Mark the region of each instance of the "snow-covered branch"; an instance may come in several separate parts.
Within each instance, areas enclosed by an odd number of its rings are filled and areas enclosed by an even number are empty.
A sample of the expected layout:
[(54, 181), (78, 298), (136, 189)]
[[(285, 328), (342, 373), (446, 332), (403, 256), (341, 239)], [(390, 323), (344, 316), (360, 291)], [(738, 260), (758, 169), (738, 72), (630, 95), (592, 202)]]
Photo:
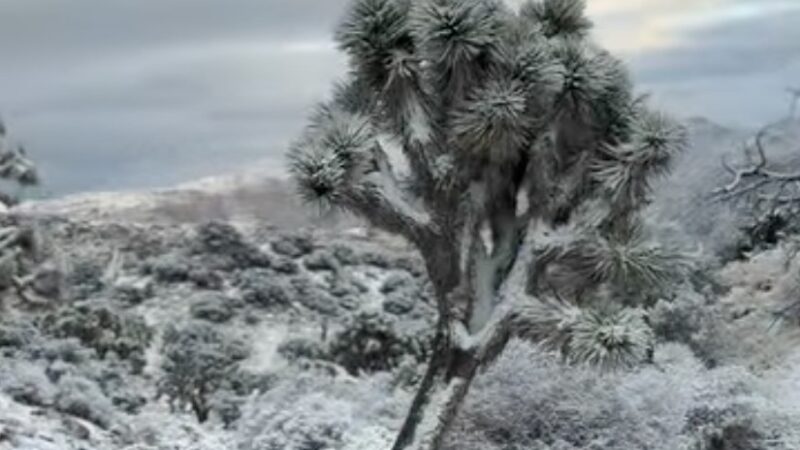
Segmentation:
[(343, 196), (340, 205), (355, 213), (373, 225), (390, 232), (398, 234), (407, 238), (414, 243), (418, 243), (434, 234), (435, 227), (431, 217), (422, 207), (408, 198), (406, 193), (400, 188), (392, 178), (381, 172), (374, 172), (364, 176), (359, 183), (347, 189), (347, 195)]
[(340, 207), (358, 215), (376, 226), (401, 235), (416, 243), (422, 238), (433, 231), (433, 222), (430, 215), (401, 184), (383, 147), (380, 131), (369, 117), (348, 111), (340, 104), (323, 106), (313, 119), (304, 136), (294, 144), (290, 153), (290, 168), (297, 182), (302, 196), (309, 202), (315, 202), (324, 207)]
[[(713, 195), (722, 200), (726, 200), (742, 196), (754, 191), (779, 187), (788, 183), (800, 182), (800, 172), (785, 172), (768, 168), (769, 163), (764, 141), (769, 131), (773, 125), (768, 125), (759, 130), (754, 139), (754, 145), (757, 156), (756, 161), (737, 169), (730, 166), (725, 159), (722, 166), (732, 175), (732, 179), (729, 183), (714, 190)], [(780, 199), (785, 200), (794, 198), (793, 196), (787, 197), (777, 193), (770, 199)]]

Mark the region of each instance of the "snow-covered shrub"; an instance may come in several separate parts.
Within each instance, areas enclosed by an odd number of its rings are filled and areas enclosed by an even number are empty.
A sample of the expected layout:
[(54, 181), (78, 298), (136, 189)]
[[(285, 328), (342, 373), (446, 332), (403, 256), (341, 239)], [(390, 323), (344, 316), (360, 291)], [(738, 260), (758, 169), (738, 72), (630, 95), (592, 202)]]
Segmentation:
[(41, 366), (28, 361), (8, 360), (0, 364), (0, 390), (19, 403), (36, 406), (44, 406), (52, 404), (56, 392), (55, 388)]
[(146, 262), (144, 268), (145, 272), (154, 276), (157, 281), (164, 283), (175, 283), (184, 282), (188, 280), (189, 273), (192, 267), (191, 262), (183, 256), (178, 254), (173, 253), (152, 258)]
[(74, 256), (70, 262), (70, 267), (66, 274), (66, 281), (70, 298), (77, 300), (83, 300), (101, 291), (104, 285), (102, 279), (104, 268), (104, 263), (97, 258), (86, 256), (79, 258)]
[(386, 278), (380, 288), (380, 292), (385, 296), (382, 305), (383, 310), (388, 313), (399, 316), (405, 315), (411, 313), (412, 317), (432, 319), (435, 315), (432, 305), (433, 303), (431, 294), (420, 279), (405, 271), (399, 271), (391, 274)]
[(138, 226), (132, 226), (115, 223), (111, 223), (97, 228), (97, 238), (113, 242), (119, 242), (123, 244), (119, 247), (119, 251), (130, 254), (137, 260), (144, 260), (159, 255), (170, 253), (176, 248), (186, 246), (186, 240), (181, 236), (176, 236), (178, 229), (168, 229), (161, 225), (149, 224)]
[(78, 303), (61, 309), (47, 315), (43, 322), (45, 330), (54, 337), (63, 338), (76, 337), (83, 345), (95, 349), (102, 359), (110, 352), (116, 353), (119, 357), (130, 361), (135, 371), (141, 370), (144, 363), (144, 354), (153, 336), (152, 330), (148, 327), (143, 318), (129, 311), (113, 309), (110, 305), (98, 301)]
[(144, 277), (122, 276), (114, 281), (112, 292), (113, 298), (129, 305), (137, 305), (143, 302), (152, 296), (154, 292), (154, 286), (150, 278)]
[[(586, 367), (565, 367), (558, 359), (533, 347), (514, 342), (509, 350), (486, 374), (479, 378), (449, 439), (447, 450), (563, 449), (608, 450), (648, 449), (652, 450), (791, 449), (800, 417), (800, 409), (795, 406), (792, 411), (780, 407), (782, 394), (766, 388), (767, 384), (743, 368), (731, 367), (707, 370), (688, 348), (680, 344), (667, 344), (656, 348), (653, 364), (628, 373), (599, 373)], [(764, 379), (774, 383), (775, 375), (764, 375)]]
[(299, 265), (293, 260), (287, 257), (278, 257), (273, 259), (270, 266), (275, 272), (286, 275), (294, 275), (299, 273), (300, 269)]
[(310, 236), (300, 233), (295, 234), (286, 234), (279, 236), (270, 243), (272, 251), (277, 254), (295, 259), (300, 258), (309, 254), (314, 250), (314, 243)]
[(129, 434), (131, 438), (121, 450), (235, 450), (228, 434), (201, 425), (189, 418), (175, 415), (156, 409), (146, 409), (140, 414), (126, 418), (126, 424), (133, 431)]
[(360, 256), (353, 250), (351, 246), (336, 243), (331, 246), (331, 250), (332, 254), (341, 265), (346, 266), (351, 266), (356, 265), (360, 263)]
[(111, 400), (114, 407), (123, 412), (129, 414), (139, 414), (143, 408), (147, 403), (147, 398), (141, 393), (130, 388), (126, 388), (112, 393)]
[(51, 301), (55, 301), (63, 299), (66, 287), (64, 270), (61, 264), (54, 261), (48, 261), (39, 265), (31, 275), (29, 287), (34, 293), (43, 298)]
[(292, 302), (293, 298), (292, 288), (287, 283), (284, 277), (282, 277), (269, 270), (256, 268), (244, 271), (239, 274), (236, 284), (241, 293), (242, 299), (247, 303), (267, 308), (278, 306), (284, 306), (288, 305)]
[(59, 411), (87, 420), (103, 428), (107, 428), (111, 425), (114, 409), (110, 399), (105, 396), (99, 386), (91, 380), (85, 378), (70, 376), (65, 376), (59, 381), (54, 401), (55, 408)]
[(278, 383), (278, 376), (274, 373), (253, 372), (248, 370), (239, 370), (230, 375), (226, 381), (226, 388), (237, 395), (245, 397), (257, 392), (262, 393), (269, 391)]
[(360, 260), (361, 264), (367, 265), (386, 270), (393, 268), (393, 260), (392, 256), (383, 251), (365, 251), (360, 256)]
[(200, 322), (191, 322), (179, 328), (172, 326), (166, 329), (163, 337), (162, 360), (161, 368), (164, 373), (158, 384), (159, 394), (167, 397), (174, 408), (184, 409), (189, 405), (200, 423), (208, 419), (211, 408), (210, 399), (215, 392), (220, 389), (237, 369), (239, 362), (247, 357), (248, 350), (244, 343), (228, 337), (211, 325)]
[(399, 426), (403, 404), (409, 400), (404, 393), (392, 394), (385, 379), (365, 379), (358, 382), (340, 380), (331, 378), (305, 374), (288, 378), (268, 393), (253, 399), (245, 406), (239, 428), (239, 450), (382, 450), (390, 447), (392, 430)]
[(295, 301), (312, 312), (327, 316), (334, 316), (354, 308), (354, 298), (346, 295), (333, 295), (330, 288), (330, 278), (327, 285), (315, 282), (312, 278), (305, 276), (299, 275), (290, 278), (289, 281), (295, 295)]
[(331, 359), (352, 374), (367, 373), (390, 370), (398, 366), (406, 356), (410, 356), (419, 363), (423, 362), (429, 353), (432, 337), (428, 331), (416, 333), (405, 333), (400, 324), (394, 319), (381, 313), (371, 312), (362, 312), (347, 318), (343, 327), (332, 339), (329, 344), (328, 353)]
[[(353, 305), (352, 298), (344, 297), (336, 298), (324, 289), (317, 286), (307, 289), (304, 288), (298, 292), (297, 301), (302, 305), (311, 311), (327, 316), (335, 316), (342, 312), (341, 306), (346, 310), (353, 310)], [(297, 282), (298, 278), (292, 280), (294, 286), (298, 286)]]
[(199, 248), (208, 252), (217, 252), (221, 253), (233, 251), (235, 249), (245, 246), (244, 238), (240, 232), (233, 226), (227, 223), (215, 221), (212, 221), (199, 225), (196, 231), (197, 237), (196, 237)]
[(315, 271), (327, 271), (336, 272), (339, 268), (339, 261), (333, 254), (333, 253), (327, 250), (317, 250), (304, 258), (303, 264), (308, 270)]
[(419, 300), (419, 298), (408, 295), (404, 295), (404, 293), (395, 292), (386, 296), (382, 304), (383, 310), (387, 313), (395, 315), (403, 315), (412, 311)]
[(792, 217), (779, 211), (752, 218), (748, 223), (740, 226), (741, 231), (740, 239), (737, 243), (737, 254), (738, 258), (743, 259), (748, 255), (757, 251), (762, 251), (773, 247), (786, 239), (788, 235), (796, 234), (800, 231), (800, 227), (797, 222), (796, 217)]
[(688, 288), (681, 289), (672, 300), (660, 299), (648, 312), (649, 322), (657, 338), (661, 341), (682, 343), (690, 347), (698, 357), (709, 366), (714, 366), (719, 362), (721, 348), (727, 344), (723, 341), (724, 327), (722, 314), (718, 306), (712, 304), (702, 295)]
[(393, 272), (383, 282), (379, 291), (385, 295), (402, 290), (413, 289), (417, 282), (406, 272)]
[(192, 282), (197, 287), (202, 289), (219, 290), (223, 288), (225, 281), (222, 275), (218, 271), (204, 267), (194, 267), (188, 274), (188, 280)]
[(27, 350), (39, 336), (39, 330), (31, 324), (20, 320), (0, 319), (0, 350), (6, 357), (19, 351)]
[(289, 361), (308, 360), (323, 359), (327, 356), (324, 348), (320, 342), (307, 338), (294, 338), (283, 341), (278, 347), (278, 353)]
[(215, 392), (209, 402), (210, 406), (219, 418), (225, 428), (229, 430), (241, 417), (241, 407), (245, 400), (241, 397), (232, 392), (227, 390)]
[(194, 296), (191, 300), (190, 313), (196, 319), (205, 320), (214, 323), (223, 323), (229, 321), (234, 315), (235, 310), (234, 300), (222, 294), (209, 292), (205, 293), (200, 293)]
[(206, 254), (214, 257), (214, 265), (216, 269), (225, 270), (231, 270), (250, 267), (270, 267), (270, 258), (258, 248), (246, 241), (244, 237), (236, 228), (229, 224), (220, 222), (210, 222), (198, 226), (195, 247), (195, 251), (200, 254)]
[(325, 281), (327, 285), (327, 290), (329, 294), (336, 298), (340, 306), (347, 310), (353, 310), (359, 306), (359, 297), (369, 291), (369, 287), (363, 282), (345, 271), (338, 273), (330, 273), (325, 276)]
[(61, 361), (72, 364), (80, 364), (84, 363), (96, 355), (95, 351), (82, 345), (80, 341), (76, 338), (68, 338), (64, 339), (53, 339), (43, 342), (37, 353), (46, 360), (51, 362), (56, 361)]

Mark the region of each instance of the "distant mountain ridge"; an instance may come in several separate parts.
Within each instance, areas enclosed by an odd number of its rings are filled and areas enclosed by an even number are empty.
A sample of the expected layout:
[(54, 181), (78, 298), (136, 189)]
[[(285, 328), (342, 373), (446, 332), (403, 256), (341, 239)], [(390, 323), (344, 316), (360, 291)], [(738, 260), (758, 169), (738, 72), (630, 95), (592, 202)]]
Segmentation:
[(289, 180), (270, 177), (260, 177), (248, 172), (210, 177), (164, 189), (138, 191), (96, 192), (72, 195), (58, 199), (34, 201), (23, 203), (16, 210), (24, 214), (66, 216), (79, 220), (104, 220), (131, 222), (197, 223), (212, 220), (239, 221), (265, 221), (279, 228), (292, 229), (308, 226), (327, 227), (352, 226), (355, 222), (349, 218), (321, 214), (301, 202), (294, 193), (294, 188)]
[[(268, 172), (257, 164), (245, 171), (205, 178), (166, 189), (143, 191), (89, 193), (73, 195), (60, 199), (28, 202), (17, 208), (21, 213), (65, 215), (80, 219), (149, 222), (193, 223), (216, 219), (238, 221), (264, 221), (285, 229), (312, 226), (336, 228), (349, 227), (359, 223), (355, 218), (322, 214), (298, 200), (291, 182), (287, 179), (263, 176)], [(675, 222), (693, 236), (705, 237), (720, 227), (719, 218), (727, 214), (728, 206), (710, 203), (709, 196), (713, 189), (728, 180), (729, 175), (724, 170), (720, 161), (725, 154), (733, 162), (742, 157), (742, 145), (753, 136), (755, 130), (744, 130), (725, 127), (705, 118), (691, 118), (685, 121), (690, 141), (689, 150), (677, 160), (673, 173), (656, 187), (652, 208), (660, 221)], [(771, 161), (800, 166), (800, 120), (786, 120), (777, 124), (768, 141), (768, 150)]]

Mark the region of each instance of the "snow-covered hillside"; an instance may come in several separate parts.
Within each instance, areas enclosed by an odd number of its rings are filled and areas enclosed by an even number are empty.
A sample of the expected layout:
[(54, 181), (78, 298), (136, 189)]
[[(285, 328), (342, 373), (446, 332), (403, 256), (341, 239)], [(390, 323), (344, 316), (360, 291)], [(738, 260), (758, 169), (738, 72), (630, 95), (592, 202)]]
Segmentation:
[[(209, 220), (258, 221), (289, 229), (310, 225), (327, 227), (346, 228), (358, 225), (353, 218), (321, 214), (312, 207), (300, 202), (290, 181), (286, 179), (264, 177), (265, 169), (256, 163), (252, 169), (203, 179), (160, 190), (79, 194), (51, 200), (27, 202), (18, 209), (25, 213), (63, 215), (82, 220), (108, 220), (168, 223), (195, 223)], [(744, 157), (743, 147), (753, 136), (756, 130), (733, 129), (716, 124), (706, 119), (694, 118), (685, 122), (689, 132), (689, 149), (676, 161), (674, 173), (656, 186), (653, 208), (660, 220), (673, 221), (692, 236), (703, 239), (715, 233), (720, 224), (733, 221), (728, 206), (712, 201), (710, 197), (713, 190), (730, 179), (722, 164), (723, 156), (735, 163)], [(769, 156), (777, 167), (800, 165), (800, 119), (780, 121), (771, 131), (768, 143)]]
[[(256, 170), (149, 192), (89, 194), (20, 205), (5, 221), (38, 222), (54, 260), (65, 273), (62, 298), (31, 305), (5, 291), (0, 316), (0, 450), (386, 450), (402, 419), (430, 348), (430, 325), (436, 318), (422, 261), (400, 240), (360, 229), (349, 219), (319, 218), (298, 203), (286, 180), (262, 180)], [(800, 375), (799, 330), (791, 315), (779, 321), (775, 313), (795, 301), (800, 284), (796, 247), (788, 240), (734, 262), (717, 257), (723, 267), (702, 265), (673, 295), (646, 306), (649, 319), (659, 339), (652, 363), (629, 372), (607, 373), (584, 367), (567, 367), (554, 354), (518, 342), (478, 380), (444, 450), (713, 450), (800, 449)], [(705, 253), (716, 251), (710, 240), (735, 240), (737, 211), (708, 201), (708, 193), (727, 178), (719, 162), (723, 154), (734, 156), (751, 132), (728, 129), (703, 120), (689, 122), (692, 147), (658, 189), (652, 213), (657, 226), (673, 222), (681, 244), (700, 240)], [(775, 162), (795, 163), (794, 142), (800, 142), (800, 123), (784, 122), (769, 143)]]
[(287, 180), (278, 178), (265, 178), (251, 171), (211, 177), (169, 188), (145, 191), (104, 192), (77, 194), (55, 199), (29, 202), (20, 205), (17, 210), (25, 214), (67, 216), (77, 220), (104, 220), (151, 223), (195, 223), (212, 220), (221, 220), (241, 222), (267, 222), (275, 226), (290, 229), (312, 225), (319, 227), (352, 227), (356, 222), (349, 218), (323, 215), (298, 201), (292, 186)]

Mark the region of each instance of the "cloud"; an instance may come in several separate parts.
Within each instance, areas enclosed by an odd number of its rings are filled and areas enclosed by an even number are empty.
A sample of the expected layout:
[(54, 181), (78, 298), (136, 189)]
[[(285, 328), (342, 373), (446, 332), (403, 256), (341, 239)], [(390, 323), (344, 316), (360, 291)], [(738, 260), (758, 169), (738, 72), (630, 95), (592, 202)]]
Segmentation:
[(680, 30), (683, 39), (674, 45), (630, 56), (629, 60), (638, 80), (656, 95), (668, 109), (687, 115), (703, 115), (719, 121), (743, 125), (752, 125), (784, 115), (786, 106), (784, 90), (787, 86), (796, 85), (800, 79), (800, 9), (800, 3), (763, 0), (761, 5), (741, 0), (731, 4), (729, 10), (711, 18), (687, 22)]
[[(141, 0), (133, 1), (83, 0), (3, 0), (0, 4), (0, 53), (4, 70), (0, 71), (0, 111), (43, 167), (49, 188), (59, 193), (87, 190), (165, 185), (265, 160), (265, 170), (276, 174), (283, 170), (282, 151), (302, 126), (310, 107), (327, 93), (331, 82), (346, 73), (345, 58), (336, 51), (329, 37), (347, 0)], [(596, 38), (629, 62), (640, 85), (654, 92), (656, 101), (677, 113), (706, 115), (718, 120), (756, 123), (783, 108), (780, 86), (800, 77), (797, 50), (800, 1), (792, 0), (589, 0), (590, 14), (597, 25)]]

